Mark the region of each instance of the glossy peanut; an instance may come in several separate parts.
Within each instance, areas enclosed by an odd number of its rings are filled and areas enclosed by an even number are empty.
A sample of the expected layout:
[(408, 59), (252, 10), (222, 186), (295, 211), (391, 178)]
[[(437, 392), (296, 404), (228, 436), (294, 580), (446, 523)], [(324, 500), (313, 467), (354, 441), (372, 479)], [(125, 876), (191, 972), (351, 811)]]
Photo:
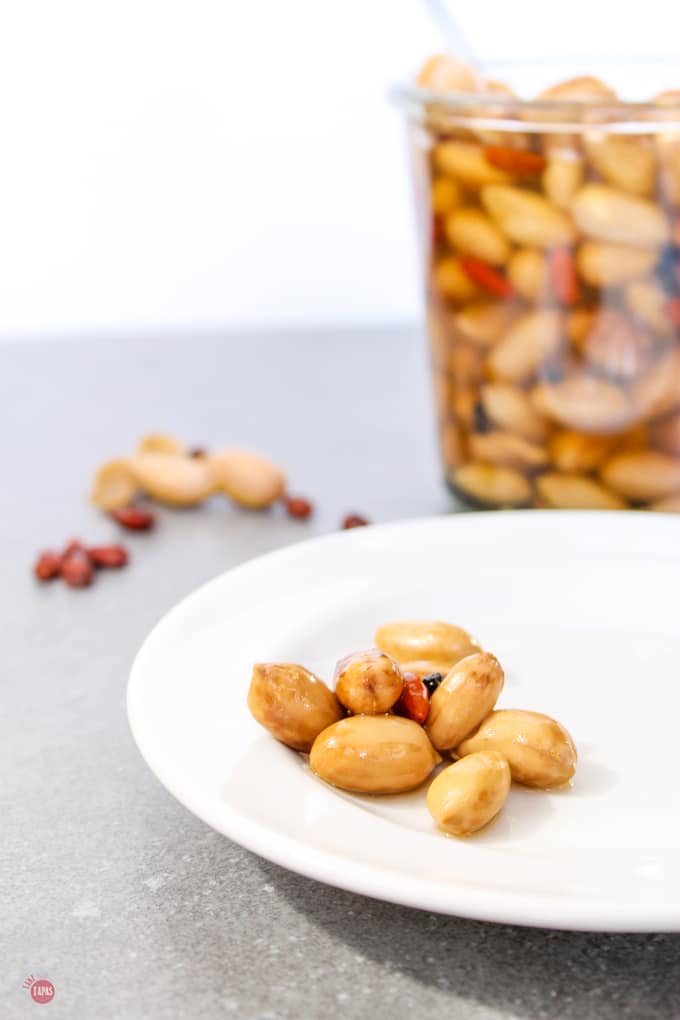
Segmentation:
[(144, 435), (138, 443), (136, 452), (140, 454), (147, 453), (168, 453), (180, 455), (185, 453), (185, 448), (183, 443), (176, 438), (168, 434), (158, 433)]
[(467, 497), (483, 506), (514, 507), (526, 506), (530, 501), (532, 492), (530, 484), (522, 473), (514, 469), (486, 463), (472, 462), (462, 465), (453, 472), (452, 479), (455, 486)]
[(571, 204), (571, 212), (577, 225), (586, 235), (604, 241), (642, 247), (656, 248), (668, 241), (669, 231), (667, 220), (659, 206), (650, 200), (637, 197), (603, 184), (590, 183), (583, 186), (575, 195)]
[(342, 705), (355, 714), (381, 714), (389, 711), (400, 697), (403, 686), (403, 675), (397, 663), (392, 657), (377, 649), (370, 649), (349, 654), (338, 661), (334, 674), (335, 694)]
[(444, 228), (447, 239), (455, 250), (463, 255), (471, 256), (491, 265), (501, 265), (507, 262), (511, 251), (507, 238), (489, 216), (479, 209), (465, 207), (453, 211), (445, 220)]
[(478, 301), (470, 304), (453, 316), (453, 323), (460, 336), (481, 349), (487, 349), (498, 343), (516, 319), (516, 313), (510, 306), (504, 303), (484, 301)]
[(534, 712), (519, 710), (498, 710), (491, 713), (472, 734), (457, 747), (457, 754), (464, 756), (484, 751), (498, 751), (508, 762), (513, 780), (526, 785), (541, 788), (559, 787), (568, 782), (575, 774), (577, 762), (577, 752), (571, 736), (563, 726), (549, 716)]
[(610, 510), (625, 509), (627, 505), (625, 501), (601, 483), (585, 475), (570, 473), (547, 472), (536, 479), (536, 489), (541, 505), (548, 508), (571, 509), (593, 509)]
[(481, 193), (482, 204), (506, 236), (516, 244), (543, 248), (570, 244), (574, 240), (575, 232), (570, 218), (561, 210), (541, 195), (515, 187), (492, 185), (484, 188)]
[(557, 383), (539, 383), (530, 393), (535, 410), (560, 426), (589, 433), (611, 433), (622, 428), (636, 419), (637, 413), (626, 392), (623, 388), (592, 375), (581, 374)]
[(248, 706), (253, 717), (278, 740), (290, 747), (302, 751), (309, 751), (318, 734), (345, 715), (333, 692), (312, 673), (300, 665), (289, 663), (258, 663), (254, 666), (248, 696)]
[(608, 487), (625, 498), (637, 502), (650, 502), (662, 499), (680, 492), (680, 460), (667, 454), (649, 450), (643, 450), (617, 454), (604, 463), (600, 472), (601, 478)]
[(563, 155), (558, 152), (553, 152), (549, 157), (547, 166), (542, 175), (542, 187), (547, 197), (558, 207), (563, 210), (568, 210), (571, 200), (582, 183), (584, 174), (584, 165), (582, 160), (577, 156), (569, 154)]
[(130, 504), (138, 491), (139, 487), (127, 459), (116, 459), (103, 464), (96, 472), (90, 497), (92, 502), (101, 509), (107, 511), (117, 510)]
[(540, 444), (545, 439), (548, 429), (545, 421), (535, 410), (526, 392), (517, 386), (504, 383), (489, 383), (481, 387), (480, 398), (485, 413), (490, 421), (499, 428)]
[(151, 498), (171, 506), (186, 507), (197, 505), (213, 494), (216, 489), (216, 479), (210, 465), (205, 458), (195, 458), (169, 453), (150, 452), (134, 455), (128, 462), (132, 475), (138, 487)]
[(313, 744), (310, 755), (310, 767), (322, 780), (338, 788), (355, 793), (386, 794), (404, 792), (420, 785), (430, 774), (441, 758), (431, 744), (424, 729), (412, 720), (396, 716), (358, 716), (347, 718), (335, 723), (319, 734)]
[(253, 509), (259, 509), (269, 506), (282, 496), (285, 485), (285, 475), (277, 466), (267, 459), (250, 451), (233, 449), (218, 452), (206, 458), (215, 479), (216, 486), (238, 504)]
[(486, 826), (498, 813), (506, 801), (511, 783), (510, 768), (505, 758), (497, 751), (485, 751), (470, 755), (445, 768), (432, 782), (427, 792), (426, 803), (432, 817), (442, 830), (456, 836), (468, 836)]
[(507, 269), (508, 279), (517, 294), (531, 302), (539, 302), (545, 298), (549, 292), (549, 279), (546, 255), (538, 249), (525, 247), (516, 250), (511, 256), (508, 262)]
[(638, 196), (648, 196), (653, 192), (655, 180), (655, 156), (652, 145), (647, 140), (630, 138), (623, 136), (590, 137), (586, 135), (584, 142), (585, 152), (591, 164), (599, 175), (607, 183), (628, 193)]
[(535, 309), (527, 312), (509, 328), (503, 337), (494, 347), (487, 360), (488, 369), (494, 379), (506, 382), (517, 383), (529, 378), (549, 355), (556, 350), (560, 342), (563, 323), (559, 311), (552, 309)]
[[(400, 663), (410, 663), (414, 660), (423, 660), (447, 665), (447, 671), (457, 662), (473, 653), (481, 651), (480, 645), (465, 629), (444, 621), (427, 620), (423, 621), (399, 621), (385, 624), (377, 628), (374, 638), (376, 646)], [(403, 667), (411, 669), (411, 665)]]
[(560, 472), (573, 473), (589, 472), (598, 468), (613, 451), (617, 443), (617, 438), (609, 436), (591, 435), (573, 430), (566, 429), (557, 432), (550, 438), (549, 453), (551, 461)]
[(546, 466), (550, 460), (546, 448), (510, 432), (500, 431), (490, 431), (471, 435), (468, 442), (470, 456), (476, 460), (507, 467), (530, 471)]
[(482, 148), (477, 144), (460, 141), (446, 141), (437, 145), (434, 151), (434, 164), (441, 173), (452, 175), (459, 182), (469, 189), (478, 189), (486, 185), (501, 184), (508, 182), (512, 179), (508, 174), (489, 163), (484, 156)]
[(503, 687), (504, 673), (499, 661), (491, 653), (476, 653), (464, 658), (453, 667), (431, 697), (430, 710), (427, 722), (427, 730), (434, 746), (439, 750), (448, 750), (454, 748), (474, 730), (493, 708)]
[(657, 252), (653, 249), (637, 247), (629, 244), (617, 244), (601, 241), (589, 241), (580, 245), (577, 251), (576, 262), (579, 274), (587, 283), (595, 287), (613, 287), (644, 278), (654, 266), (658, 257)]

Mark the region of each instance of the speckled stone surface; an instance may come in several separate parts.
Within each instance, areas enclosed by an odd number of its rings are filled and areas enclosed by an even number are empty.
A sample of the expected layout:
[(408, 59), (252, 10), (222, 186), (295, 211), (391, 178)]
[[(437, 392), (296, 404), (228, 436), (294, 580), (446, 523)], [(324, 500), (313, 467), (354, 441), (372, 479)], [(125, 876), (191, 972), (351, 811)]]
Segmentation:
[[(655, 1020), (680, 1017), (680, 935), (592, 935), (524, 929), (443, 917), (373, 901), (315, 883), (271, 865), (214, 833), (173, 800), (148, 771), (132, 742), (125, 717), (125, 687), (130, 663), (145, 634), (167, 609), (196, 586), (234, 564), (283, 544), (334, 529), (342, 514), (355, 509), (378, 521), (445, 511), (452, 506), (438, 476), (424, 354), (414, 333), (387, 329), (377, 332), (8, 345), (0, 348), (1, 543), (0, 740), (0, 1016), (5, 1020), (38, 1015), (71, 1020), (199, 1020), (234, 1016), (242, 1020), (335, 1017), (393, 1020), (406, 1017)], [(129, 570), (107, 574), (88, 592), (36, 584), (29, 571), (36, 550), (78, 535), (92, 542), (118, 537), (112, 525), (86, 505), (89, 475), (100, 460), (128, 451), (142, 431), (169, 430), (196, 444), (242, 443), (259, 448), (288, 465), (293, 487), (318, 502), (318, 514), (308, 523), (287, 520), (279, 513), (247, 514), (215, 504), (194, 512), (162, 512), (157, 532), (125, 538), (134, 553)], [(51, 978), (57, 992), (50, 1005), (35, 1005), (21, 986), (28, 972)]]

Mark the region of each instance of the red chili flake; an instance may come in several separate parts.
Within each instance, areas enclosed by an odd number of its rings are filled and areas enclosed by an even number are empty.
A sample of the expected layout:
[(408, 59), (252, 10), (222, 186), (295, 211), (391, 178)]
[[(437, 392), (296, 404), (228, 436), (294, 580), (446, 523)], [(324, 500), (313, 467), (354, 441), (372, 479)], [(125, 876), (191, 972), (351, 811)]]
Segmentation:
[(86, 552), (76, 549), (67, 556), (62, 559), (60, 569), (60, 575), (65, 582), (70, 586), (75, 587), (82, 587), (89, 586), (92, 582), (94, 578), (94, 568)]
[(428, 690), (422, 680), (413, 674), (404, 673), (404, 684), (401, 695), (394, 707), (394, 713), (407, 717), (420, 724), (425, 722), (429, 713), (430, 703)]
[(548, 257), (548, 270), (552, 289), (558, 301), (563, 304), (568, 305), (576, 304), (580, 297), (580, 288), (575, 263), (571, 251), (567, 248), (555, 248), (550, 251)]
[(676, 326), (680, 327), (680, 297), (675, 297), (668, 300), (665, 305), (666, 312)]
[(91, 562), (97, 567), (112, 568), (118, 568), (126, 565), (129, 559), (128, 551), (122, 545), (111, 545), (107, 546), (91, 547), (86, 550)]
[(61, 557), (56, 553), (52, 551), (44, 551), (38, 558), (34, 566), (34, 573), (37, 578), (42, 581), (46, 581), (54, 579), (59, 575), (61, 567)]
[(341, 526), (343, 530), (370, 525), (370, 521), (361, 515), (355, 514), (348, 514), (343, 518)]
[(286, 495), (282, 498), (287, 512), (291, 517), (299, 519), (307, 519), (313, 512), (313, 504), (307, 498)]
[(488, 163), (513, 175), (520, 176), (532, 176), (541, 173), (547, 165), (546, 159), (541, 155), (523, 150), (506, 147), (496, 147), (492, 146), (484, 148), (484, 155)]
[(154, 526), (156, 519), (154, 513), (142, 508), (133, 506), (129, 506), (111, 511), (111, 517), (124, 528), (137, 531), (142, 530), (148, 530)]
[(460, 261), (462, 267), (469, 279), (490, 293), (501, 298), (509, 298), (513, 296), (513, 288), (503, 274), (483, 261), (472, 257), (464, 257)]

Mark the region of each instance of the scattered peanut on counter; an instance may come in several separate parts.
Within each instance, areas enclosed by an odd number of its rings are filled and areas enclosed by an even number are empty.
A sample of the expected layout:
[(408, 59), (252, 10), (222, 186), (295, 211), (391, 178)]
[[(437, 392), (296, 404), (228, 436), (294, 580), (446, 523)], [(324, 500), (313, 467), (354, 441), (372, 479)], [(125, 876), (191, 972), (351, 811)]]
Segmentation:
[(259, 663), (254, 666), (248, 697), (250, 713), (275, 738), (295, 750), (308, 754), (311, 771), (330, 785), (357, 794), (397, 794), (420, 787), (449, 754), (455, 761), (440, 771), (427, 790), (427, 806), (438, 827), (450, 835), (467, 836), (487, 825), (504, 806), (512, 781), (546, 790), (567, 785), (576, 772), (577, 752), (569, 733), (554, 719), (532, 711), (494, 709), (504, 684), (504, 672), (496, 657), (485, 651), (464, 629), (442, 621), (409, 621), (385, 624), (375, 631), (375, 648), (348, 654), (335, 665), (335, 691), (299, 664), (287, 663)]
[(477, 506), (623, 509), (630, 506), (675, 512), (680, 502), (680, 444), (676, 425), (680, 412), (680, 91), (669, 91), (644, 104), (624, 104), (607, 84), (590, 75), (559, 83), (536, 97), (540, 102), (518, 99), (508, 87), (486, 81), (455, 58), (443, 55), (428, 59), (416, 81), (422, 92), (410, 95), (411, 137), (425, 251), (428, 321), (442, 453), (447, 481), (457, 494)]

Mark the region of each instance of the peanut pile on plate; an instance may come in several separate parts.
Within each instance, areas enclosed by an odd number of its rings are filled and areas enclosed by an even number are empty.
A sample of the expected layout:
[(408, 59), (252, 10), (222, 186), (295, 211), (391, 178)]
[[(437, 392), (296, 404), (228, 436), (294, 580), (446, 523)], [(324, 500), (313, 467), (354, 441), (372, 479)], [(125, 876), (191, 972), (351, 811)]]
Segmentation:
[(493, 709), (505, 683), (503, 669), (494, 655), (484, 651), (463, 628), (437, 621), (389, 623), (377, 629), (374, 649), (352, 653), (337, 661), (334, 691), (302, 665), (290, 663), (257, 663), (254, 667), (247, 702), (253, 717), (279, 741), (308, 756), (312, 771), (330, 785), (353, 793), (392, 794), (409, 791), (424, 784), (447, 755), (455, 760), (438, 772), (426, 793), (427, 806), (439, 828), (452, 835), (466, 836), (482, 828), (498, 814), (508, 795), (512, 781), (543, 790), (563, 786), (574, 777), (578, 753), (568, 732), (556, 720), (537, 712), (513, 709)]
[(600, 79), (585, 76), (553, 86), (528, 104), (501, 83), (480, 82), (474, 73), (450, 57), (434, 57), (421, 71), (418, 112), (411, 111), (411, 141), (426, 261), (428, 319), (443, 456), (447, 480), (457, 493), (478, 506), (624, 509), (629, 506), (680, 512), (680, 91), (663, 93), (646, 104), (626, 104)]

